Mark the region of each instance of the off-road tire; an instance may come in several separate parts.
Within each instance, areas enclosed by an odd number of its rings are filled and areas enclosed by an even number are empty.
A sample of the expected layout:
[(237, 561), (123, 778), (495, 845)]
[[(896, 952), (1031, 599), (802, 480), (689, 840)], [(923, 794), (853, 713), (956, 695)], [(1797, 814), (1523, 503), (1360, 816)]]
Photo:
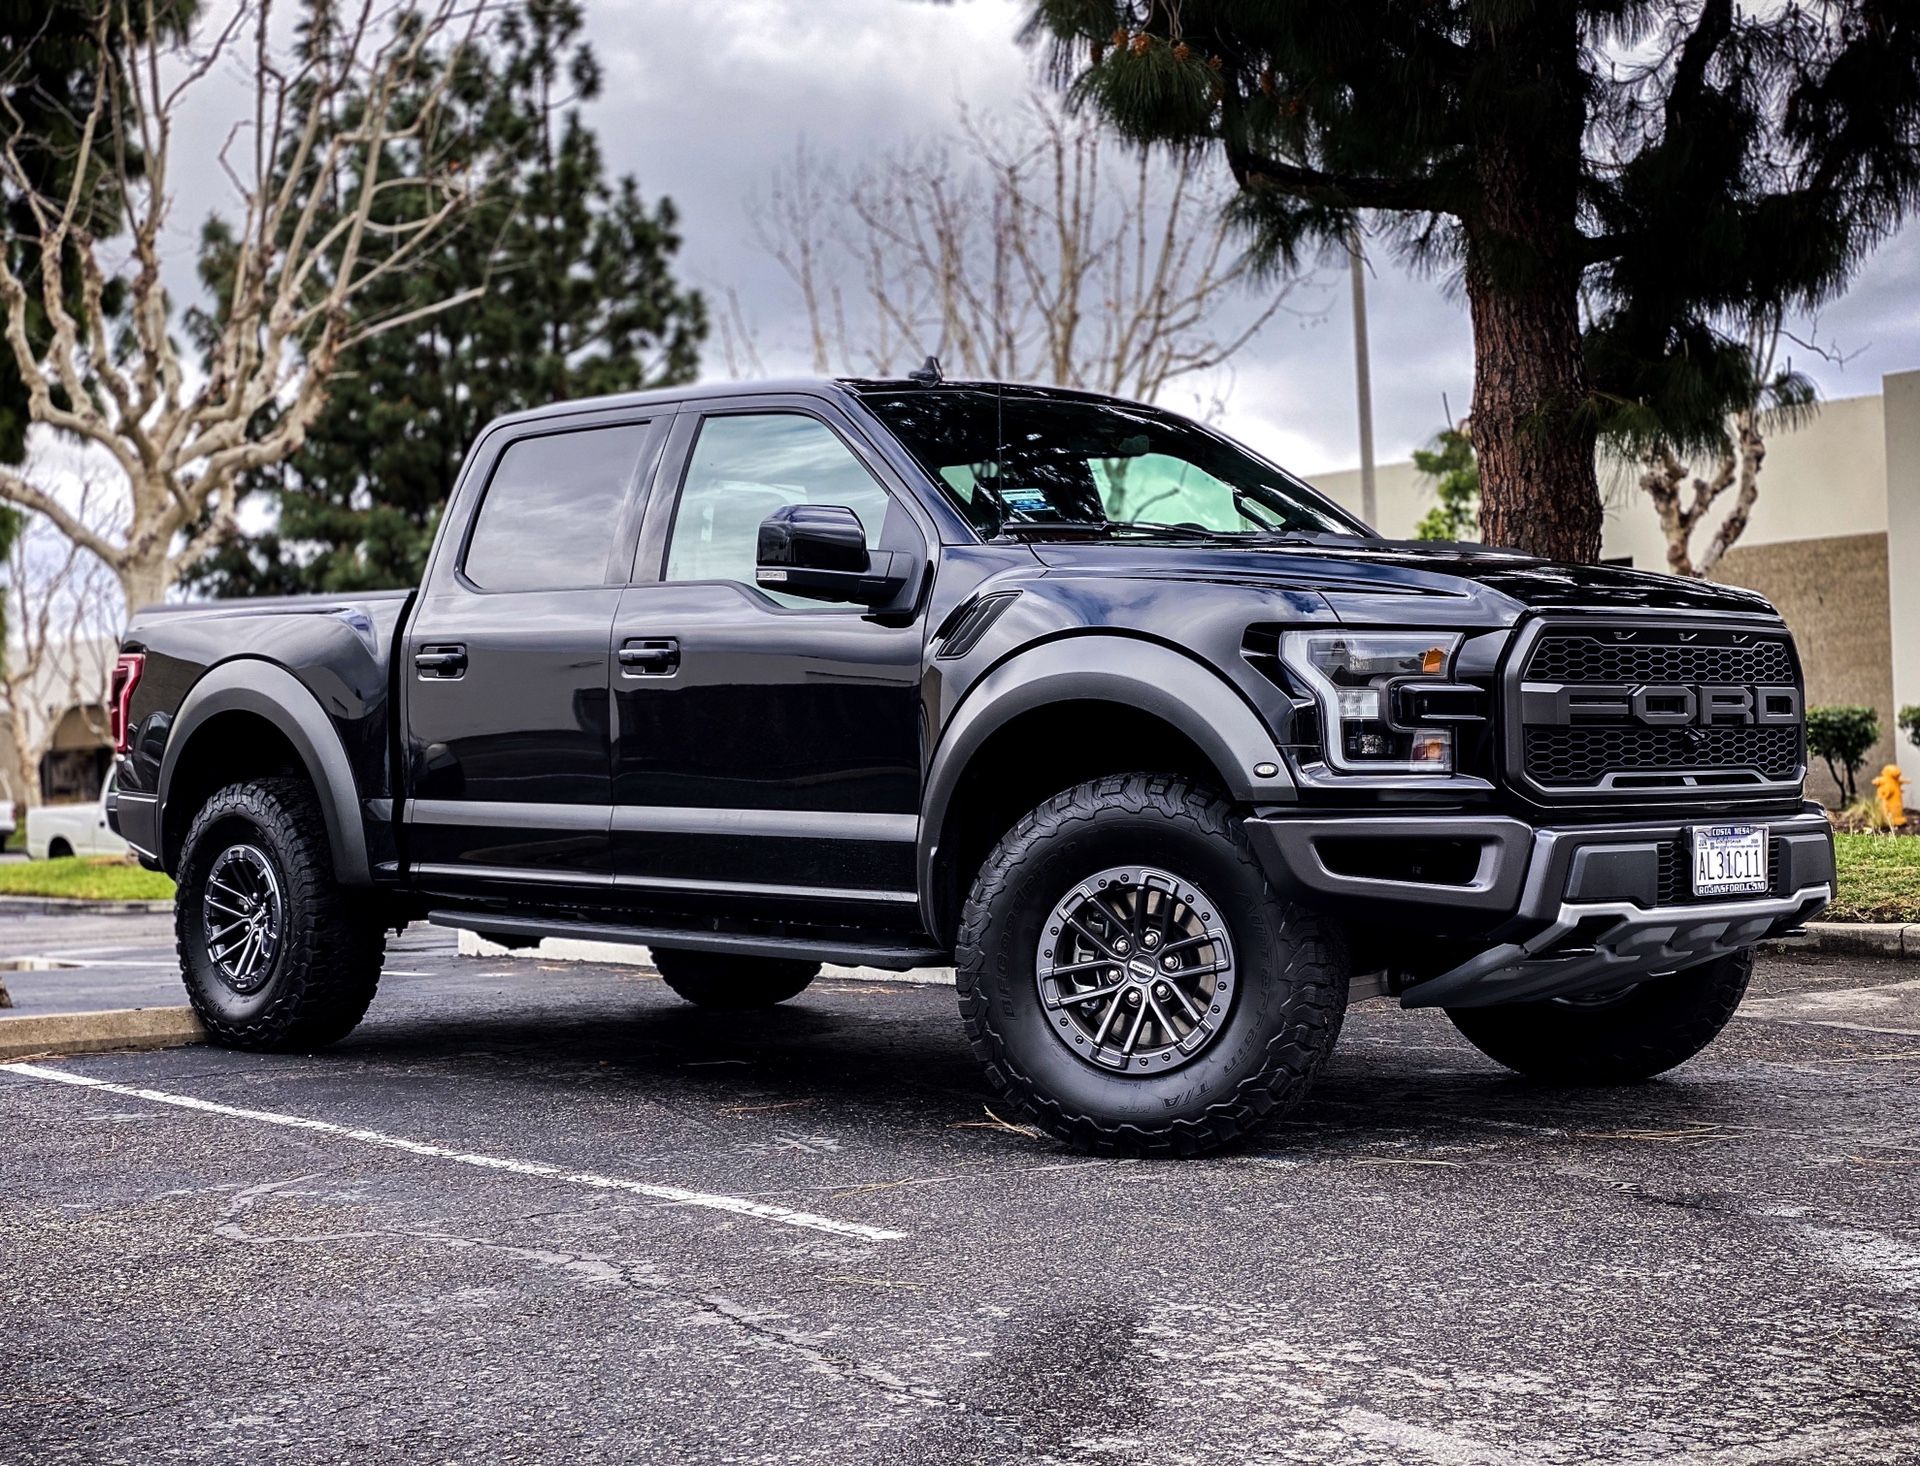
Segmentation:
[[(191, 821), (177, 877), (175, 908), (176, 946), (190, 1002), (212, 1039), (221, 1045), (248, 1050), (312, 1050), (340, 1040), (359, 1023), (376, 993), (385, 945), (385, 927), (372, 911), (368, 894), (343, 886), (335, 876), (324, 819), (312, 787), (299, 778), (273, 777), (232, 784), (214, 794)], [(223, 980), (208, 947), (203, 904), (208, 873), (221, 853), (237, 843), (248, 843), (266, 855), (278, 879), (284, 910), (281, 936), (263, 985), (249, 993), (237, 992)]]
[(735, 956), (719, 952), (654, 948), (651, 952), (654, 965), (667, 985), (680, 997), (699, 1006), (724, 1009), (746, 1009), (772, 1006), (797, 996), (809, 986), (820, 972), (820, 963), (802, 960)]
[(1749, 983), (1754, 959), (1750, 948), (1639, 985), (1608, 1001), (1557, 1001), (1447, 1010), (1456, 1028), (1483, 1053), (1510, 1069), (1542, 1082), (1567, 1085), (1614, 1085), (1643, 1081), (1688, 1061), (1709, 1045), (1730, 1021)]
[[(1050, 1134), (1087, 1153), (1130, 1155), (1197, 1155), (1237, 1142), (1301, 1101), (1334, 1045), (1344, 1017), (1350, 972), (1342, 934), (1334, 921), (1282, 899), (1269, 886), (1232, 806), (1223, 797), (1176, 776), (1139, 773), (1101, 778), (1060, 793), (1023, 817), (986, 858), (965, 901), (956, 942), (958, 998), (966, 1033), (999, 1104), (1010, 1104)], [(1123, 862), (1150, 863), (1204, 887), (1227, 925), (1237, 962), (1237, 995), (1217, 1035), (1189, 1061), (1165, 1073), (1125, 1074), (1098, 1067), (1072, 1050), (1053, 1029), (1036, 985), (1036, 947), (1054, 902), (1095, 872)]]

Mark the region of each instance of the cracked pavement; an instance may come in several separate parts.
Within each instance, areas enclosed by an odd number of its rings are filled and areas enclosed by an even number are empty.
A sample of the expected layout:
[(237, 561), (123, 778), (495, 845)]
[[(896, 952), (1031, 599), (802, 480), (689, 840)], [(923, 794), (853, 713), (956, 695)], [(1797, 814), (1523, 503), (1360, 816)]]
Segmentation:
[[(828, 980), (777, 1010), (736, 1016), (691, 1010), (648, 974), (610, 966), (457, 959), (448, 933), (414, 929), (393, 947), (381, 997), (354, 1037), (314, 1056), (253, 1056), (202, 1048), (39, 1061), (166, 1100), (0, 1072), (0, 1461), (638, 1461), (966, 1463), (1144, 1458), (1173, 1463), (1851, 1463), (1920, 1461), (1920, 982), (1911, 963), (1767, 956), (1746, 1006), (1719, 1043), (1675, 1075), (1638, 1089), (1551, 1091), (1508, 1076), (1457, 1038), (1443, 1016), (1362, 1003), (1311, 1100), (1246, 1150), (1198, 1162), (1091, 1162), (991, 1119), (946, 987)], [(87, 1001), (178, 1002), (165, 919), (55, 917), (0, 922), (0, 955), (82, 953), (80, 970), (7, 974), (22, 1012)], [(609, 1180), (683, 1190), (902, 1235), (875, 1240), (621, 1190)], [(325, 1123), (325, 1130), (235, 1116), (227, 1108)]]

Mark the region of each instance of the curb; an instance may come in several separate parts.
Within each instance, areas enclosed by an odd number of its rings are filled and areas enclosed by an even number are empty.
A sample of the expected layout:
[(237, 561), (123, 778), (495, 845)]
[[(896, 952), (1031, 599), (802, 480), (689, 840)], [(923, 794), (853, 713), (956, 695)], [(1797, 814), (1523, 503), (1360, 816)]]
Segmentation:
[(190, 1006), (174, 1006), (85, 1012), (0, 1016), (0, 1059), (9, 1060), (35, 1055), (68, 1054), (122, 1050), (166, 1048), (205, 1042), (205, 1032)]
[(1804, 935), (1776, 938), (1759, 944), (1763, 950), (1789, 952), (1809, 952), (1840, 955), (1864, 955), (1920, 960), (1920, 924), (1809, 922)]
[(0, 895), (0, 915), (79, 914), (152, 914), (169, 913), (175, 908), (172, 900), (101, 900), (32, 896)]

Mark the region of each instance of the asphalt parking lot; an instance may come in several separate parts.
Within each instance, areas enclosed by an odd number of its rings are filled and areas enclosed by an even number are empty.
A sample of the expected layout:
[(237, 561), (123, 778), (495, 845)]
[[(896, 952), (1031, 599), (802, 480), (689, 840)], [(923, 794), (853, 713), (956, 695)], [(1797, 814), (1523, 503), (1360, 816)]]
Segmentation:
[[(57, 1059), (0, 1069), (0, 1461), (431, 1461), (1607, 1463), (1920, 1461), (1920, 966), (1769, 957), (1747, 1006), (1717, 1047), (1668, 1080), (1628, 1091), (1547, 1092), (1507, 1076), (1456, 1038), (1443, 1016), (1362, 1004), (1312, 1102), (1250, 1149), (1203, 1162), (1089, 1162), (990, 1117), (945, 987), (825, 980), (792, 1005), (748, 1016), (697, 1012), (633, 968), (461, 959), (446, 932), (412, 931), (396, 945), (370, 1020), (342, 1046), (313, 1056), (251, 1056), (202, 1048)], [(120, 1002), (178, 1002), (163, 919), (58, 917), (0, 921), (0, 955), (66, 954), (85, 968), (7, 974), (22, 1012), (71, 1005), (82, 988)]]

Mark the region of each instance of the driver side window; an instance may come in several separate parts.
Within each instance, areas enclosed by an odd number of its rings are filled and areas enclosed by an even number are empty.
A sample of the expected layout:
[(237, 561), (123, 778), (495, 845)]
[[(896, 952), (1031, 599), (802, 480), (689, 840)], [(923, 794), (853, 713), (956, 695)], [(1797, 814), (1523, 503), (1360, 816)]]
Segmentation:
[[(759, 526), (772, 512), (788, 504), (844, 505), (859, 515), (869, 550), (878, 544), (890, 503), (885, 491), (833, 431), (815, 419), (796, 413), (716, 415), (702, 422), (674, 513), (664, 577), (667, 581), (728, 580), (754, 587)], [(820, 604), (756, 588), (784, 605)]]

